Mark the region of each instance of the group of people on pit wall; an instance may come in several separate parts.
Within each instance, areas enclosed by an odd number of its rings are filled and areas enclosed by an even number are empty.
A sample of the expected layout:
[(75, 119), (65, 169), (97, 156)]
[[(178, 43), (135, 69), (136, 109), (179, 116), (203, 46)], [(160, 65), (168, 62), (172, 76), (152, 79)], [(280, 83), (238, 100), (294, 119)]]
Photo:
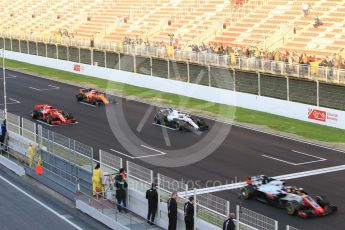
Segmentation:
[[(114, 180), (114, 184), (116, 189), (116, 193), (117, 207), (119, 212), (128, 212), (126, 203), (128, 186), (127, 180), (127, 176), (124, 168), (121, 168), (118, 174), (116, 174)], [(151, 187), (146, 192), (146, 197), (148, 205), (147, 223), (154, 226), (159, 203), (159, 198), (157, 190), (157, 184), (152, 183)], [(168, 220), (169, 218), (168, 230), (176, 230), (177, 226), (178, 212), (178, 193), (173, 191), (170, 197), (167, 202)], [(185, 230), (194, 230), (194, 210), (195, 210), (194, 206), (196, 203), (192, 195), (184, 205), (184, 213)], [(92, 177), (93, 191), (93, 196), (98, 196), (104, 192), (104, 186), (102, 182), (102, 173), (98, 162), (93, 171)], [(227, 220), (225, 220), (223, 226), (223, 230), (235, 230), (235, 226), (234, 222), (235, 216), (232, 212)]]
[[(148, 201), (148, 208), (147, 223), (154, 225), (155, 216), (157, 211), (159, 202), (158, 197), (157, 186), (154, 182), (150, 189), (146, 193), (146, 198)], [(177, 192), (173, 192), (167, 202), (168, 213), (168, 217), (169, 221), (168, 230), (176, 230), (177, 226), (178, 206), (177, 200), (178, 196)], [(184, 204), (183, 210), (184, 208), (184, 214), (185, 230), (194, 230), (194, 217), (195, 213), (194, 213), (196, 202), (192, 196), (187, 199), (189, 200)], [(235, 224), (234, 222), (235, 216), (232, 212), (227, 220), (225, 220), (223, 224), (223, 230), (235, 230)]]

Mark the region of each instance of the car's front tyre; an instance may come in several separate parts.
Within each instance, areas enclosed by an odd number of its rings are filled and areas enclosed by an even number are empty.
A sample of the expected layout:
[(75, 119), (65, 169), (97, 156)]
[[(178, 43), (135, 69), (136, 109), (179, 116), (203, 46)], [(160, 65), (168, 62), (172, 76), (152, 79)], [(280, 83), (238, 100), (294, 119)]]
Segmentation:
[(248, 185), (248, 186), (242, 188), (240, 192), (240, 194), (243, 198), (247, 200), (252, 198), (255, 194), (255, 190), (252, 186)]
[(298, 202), (296, 201), (289, 201), (286, 206), (286, 210), (289, 216), (290, 215), (295, 215), (298, 211), (300, 208), (300, 206)]

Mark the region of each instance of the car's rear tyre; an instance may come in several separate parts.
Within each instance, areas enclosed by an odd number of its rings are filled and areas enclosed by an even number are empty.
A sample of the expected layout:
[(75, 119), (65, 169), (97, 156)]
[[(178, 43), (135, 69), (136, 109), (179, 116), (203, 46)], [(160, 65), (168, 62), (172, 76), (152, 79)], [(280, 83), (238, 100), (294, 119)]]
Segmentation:
[(53, 118), (50, 114), (47, 119), (47, 123), (51, 125), (53, 120)]
[(179, 122), (175, 122), (175, 126), (174, 124), (176, 130), (182, 130), (182, 127), (180, 123)]
[(37, 110), (33, 110), (32, 115), (33, 120), (34, 119), (38, 119), (39, 117), (39, 112)]
[(92, 99), (91, 102), (92, 105), (97, 106), (98, 104), (98, 103), (96, 99)]
[(83, 100), (83, 95), (81, 94), (77, 94), (76, 97), (77, 101), (79, 101), (79, 102)]
[(156, 115), (154, 118), (154, 123), (157, 124), (161, 124), (160, 120)]
[(251, 186), (249, 185), (247, 186), (242, 188), (240, 192), (242, 194), (240, 194), (243, 198), (247, 200), (252, 198), (253, 197), (255, 193), (255, 189)]
[(286, 210), (288, 214), (289, 215), (295, 215), (300, 208), (300, 206), (297, 201), (289, 201), (286, 206)]

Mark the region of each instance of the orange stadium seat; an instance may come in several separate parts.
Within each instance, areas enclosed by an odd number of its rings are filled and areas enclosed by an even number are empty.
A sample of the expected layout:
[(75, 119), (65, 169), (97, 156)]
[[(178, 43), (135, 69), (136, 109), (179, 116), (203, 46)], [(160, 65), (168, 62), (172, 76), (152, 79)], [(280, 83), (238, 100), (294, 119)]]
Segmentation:
[[(276, 47), (282, 50), (293, 50), (315, 54), (331, 55), (345, 48), (344, 40), (345, 34), (344, 26), (345, 22), (345, 0), (305, 0), (310, 6), (310, 14), (304, 18), (302, 10), (302, 1), (280, 0), (189, 0), (105, 0), (101, 1), (91, 0), (72, 1), (68, 0), (53, 1), (35, 0), (16, 0), (10, 1), (0, 0), (1, 5), (0, 18), (0, 29), (8, 33), (41, 36), (46, 40), (52, 37), (59, 38), (56, 34), (61, 30), (66, 31), (73, 37), (81, 39), (113, 42), (122, 41), (125, 37), (136, 38), (140, 37), (144, 41), (168, 43), (172, 39), (168, 36), (173, 34), (174, 39), (183, 47), (193, 44), (220, 44), (234, 46), (255, 46), (263, 48), (270, 48), (265, 41), (273, 36), (287, 24), (295, 31), (293, 35), (284, 37), (284, 42)], [(324, 24), (318, 28), (313, 27), (314, 19), (318, 16)]]

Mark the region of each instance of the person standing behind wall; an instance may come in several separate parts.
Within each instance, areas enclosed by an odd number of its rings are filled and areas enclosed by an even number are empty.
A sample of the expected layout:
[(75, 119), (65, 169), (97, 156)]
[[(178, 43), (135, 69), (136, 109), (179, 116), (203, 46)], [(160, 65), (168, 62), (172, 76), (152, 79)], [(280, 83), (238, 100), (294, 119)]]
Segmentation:
[(126, 213), (127, 212), (126, 205), (126, 191), (128, 187), (128, 185), (125, 179), (125, 175), (123, 174), (119, 174), (116, 179), (115, 183), (116, 191), (117, 207), (119, 212), (121, 212), (123, 209)]
[(92, 178), (93, 192), (93, 196), (95, 196), (101, 192), (103, 192), (103, 188), (101, 175), (102, 175), (100, 168), (100, 164), (98, 162), (93, 171)]
[(146, 191), (146, 198), (148, 201), (148, 208), (147, 223), (151, 224), (152, 226), (154, 223), (154, 221), (157, 210), (158, 204), (158, 200), (157, 185), (154, 183), (153, 182), (150, 189)]
[(34, 146), (30, 143), (27, 150), (28, 156), (28, 164), (30, 168), (32, 168), (34, 164), (34, 159), (36, 150)]
[(235, 224), (233, 220), (235, 219), (235, 214), (233, 213), (231, 213), (228, 219), (225, 220), (223, 224), (223, 230), (235, 230), (236, 228)]
[(3, 121), (0, 128), (1, 129), (0, 136), (0, 146), (6, 145), (5, 146), (6, 149), (7, 147), (7, 142), (6, 144), (7, 136), (7, 131), (6, 120), (3, 120)]
[(186, 230), (194, 230), (194, 197), (192, 196), (190, 196), (188, 202), (185, 203), (184, 207), (184, 211), (185, 219), (184, 217), (185, 222)]
[(170, 199), (168, 199), (167, 204), (168, 209), (168, 213), (169, 223), (168, 230), (176, 230), (177, 222), (177, 218), (178, 208), (176, 198), (177, 200), (177, 192), (173, 192), (171, 195)]

